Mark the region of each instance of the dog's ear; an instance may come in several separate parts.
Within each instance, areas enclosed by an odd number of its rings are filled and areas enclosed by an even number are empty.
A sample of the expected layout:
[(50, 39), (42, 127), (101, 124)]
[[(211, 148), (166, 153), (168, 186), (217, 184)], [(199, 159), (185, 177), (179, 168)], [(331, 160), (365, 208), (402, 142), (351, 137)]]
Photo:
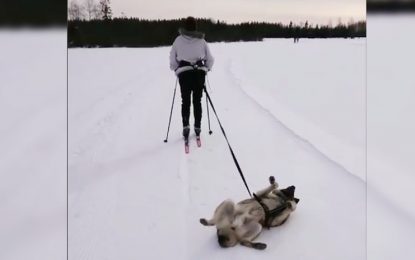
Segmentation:
[(281, 189), (281, 192), (283, 192), (283, 194), (289, 198), (293, 198), (294, 196), (295, 190), (295, 186), (290, 186), (284, 189)]
[(294, 199), (295, 203), (298, 204), (300, 200), (301, 199), (295, 198)]
[(293, 186), (290, 186), (286, 189), (290, 189), (289, 190), (293, 197), (294, 197), (296, 187), (295, 189), (295, 186), (291, 185)]

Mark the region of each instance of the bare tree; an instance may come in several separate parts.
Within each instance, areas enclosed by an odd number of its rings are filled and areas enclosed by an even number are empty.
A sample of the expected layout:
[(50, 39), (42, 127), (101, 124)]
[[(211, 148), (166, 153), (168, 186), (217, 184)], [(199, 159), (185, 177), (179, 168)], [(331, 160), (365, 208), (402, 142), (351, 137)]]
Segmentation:
[(100, 8), (99, 4), (94, 1), (96, 0), (86, 0), (85, 7), (87, 15), (88, 20), (99, 19), (100, 17)]
[(68, 19), (71, 20), (80, 20), (84, 19), (84, 8), (80, 5), (74, 0), (73, 0), (69, 3), (68, 12)]
[(110, 5), (110, 0), (100, 0), (99, 3), (101, 11), (102, 19), (106, 20), (110, 20), (112, 16), (112, 11)]

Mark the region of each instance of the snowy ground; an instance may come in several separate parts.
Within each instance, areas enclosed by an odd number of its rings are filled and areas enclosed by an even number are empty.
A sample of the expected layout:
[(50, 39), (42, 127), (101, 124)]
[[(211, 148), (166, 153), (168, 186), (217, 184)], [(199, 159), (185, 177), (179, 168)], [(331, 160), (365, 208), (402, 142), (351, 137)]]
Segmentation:
[(368, 19), (367, 92), (368, 99), (367, 104), (368, 116), (367, 133), (368, 131), (367, 147), (368, 155), (367, 159), (368, 171), (368, 226), (368, 259), (384, 260), (395, 259), (415, 259), (415, 250), (413, 246), (415, 239), (415, 205), (413, 201), (415, 194), (413, 187), (415, 180), (414, 142), (415, 123), (413, 114), (415, 110), (415, 83), (413, 71), (415, 38), (411, 34), (407, 34), (405, 28), (415, 28), (415, 15), (370, 15)]
[(180, 135), (179, 97), (177, 95), (169, 143), (163, 143), (175, 81), (175, 77), (168, 69), (168, 48), (126, 49), (70, 49), (69, 54), (69, 259), (252, 259), (257, 256), (263, 259), (366, 259), (366, 196), (364, 151), (365, 147), (365, 39), (349, 40), (301, 40), (299, 44), (293, 44), (291, 40), (269, 40), (253, 43), (220, 43), (210, 45), (217, 62), (209, 77), (211, 96), (251, 188), (257, 190), (266, 186), (268, 175), (274, 175), (281, 186), (297, 185), (297, 196), (301, 199), (298, 209), (284, 226), (263, 233), (257, 240), (268, 244), (266, 251), (257, 251), (239, 246), (224, 251), (217, 244), (214, 229), (202, 226), (198, 221), (200, 217), (210, 217), (217, 205), (226, 198), (237, 200), (245, 199), (247, 195), (216, 122), (211, 114), (213, 136), (207, 134), (206, 112), (203, 123), (203, 146), (200, 150), (192, 143), (190, 155), (185, 155)]
[(66, 146), (66, 30), (10, 30), (2, 29), (0, 33), (0, 73), (1, 77), (0, 90), (0, 242), (0, 259), (15, 260), (23, 260), (66, 259)]

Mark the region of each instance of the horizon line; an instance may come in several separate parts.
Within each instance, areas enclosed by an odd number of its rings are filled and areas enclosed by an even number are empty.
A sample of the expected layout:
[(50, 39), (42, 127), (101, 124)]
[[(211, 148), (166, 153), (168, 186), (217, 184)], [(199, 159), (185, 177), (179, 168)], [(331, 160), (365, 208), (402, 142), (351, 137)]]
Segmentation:
[[(331, 19), (326, 23), (314, 23), (307, 19), (299, 22), (292, 21), (288, 22), (274, 21), (275, 22), (267, 21), (262, 21), (256, 20), (236, 22), (231, 22), (224, 20), (214, 18), (200, 17), (192, 16), (196, 19), (205, 20), (210, 20), (216, 22), (224, 23), (228, 25), (238, 25), (246, 23), (254, 23), (277, 24), (288, 25), (292, 22), (293, 25), (298, 25), (305, 24), (307, 21), (309, 25), (331, 25), (336, 24), (334, 25), (345, 24), (350, 24), (350, 20), (353, 20), (353, 23), (366, 22), (367, 17), (361, 18), (351, 18), (345, 21), (340, 17), (335, 21), (335, 19)], [(159, 21), (157, 20), (165, 21), (182, 20), (187, 18), (188, 16), (177, 18), (150, 18), (138, 17), (130, 16), (130, 17), (119, 15), (121, 16), (115, 16), (111, 19), (138, 19), (152, 21)], [(87, 21), (89, 20), (84, 20)]]

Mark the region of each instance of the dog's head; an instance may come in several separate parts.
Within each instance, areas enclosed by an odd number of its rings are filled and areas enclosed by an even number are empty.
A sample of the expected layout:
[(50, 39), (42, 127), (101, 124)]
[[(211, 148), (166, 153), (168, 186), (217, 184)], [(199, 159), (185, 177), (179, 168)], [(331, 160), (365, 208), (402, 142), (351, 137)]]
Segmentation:
[(235, 246), (238, 242), (237, 236), (234, 227), (228, 226), (229, 227), (225, 227), (217, 228), (217, 236), (219, 245), (224, 248), (231, 247)]
[(296, 203), (294, 204), (298, 204), (300, 200), (299, 199), (294, 197), (295, 190), (295, 186), (290, 186), (288, 187), (280, 190), (288, 200), (288, 201), (292, 201)]

